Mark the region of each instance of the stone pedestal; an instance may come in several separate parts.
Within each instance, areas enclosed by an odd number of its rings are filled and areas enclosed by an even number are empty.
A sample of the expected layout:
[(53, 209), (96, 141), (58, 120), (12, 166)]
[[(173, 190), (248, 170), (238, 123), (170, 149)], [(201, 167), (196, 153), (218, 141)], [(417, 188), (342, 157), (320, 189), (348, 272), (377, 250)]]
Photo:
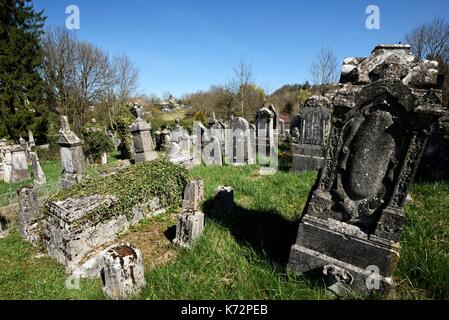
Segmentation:
[(34, 183), (38, 185), (44, 185), (46, 182), (46, 178), (39, 161), (39, 159), (36, 153), (34, 152), (30, 152), (29, 154), (31, 159), (33, 171)]
[(392, 283), (392, 275), (399, 259), (400, 241), (405, 221), (403, 208), (408, 192), (420, 162), (427, 140), (440, 117), (447, 115), (448, 111), (442, 108), (442, 92), (437, 81), (438, 65), (435, 61), (420, 61), (411, 54), (409, 46), (395, 45), (383, 45), (377, 47), (368, 59), (345, 59), (340, 88), (330, 96), (334, 112), (328, 147), (322, 171), (306, 205), (300, 222), (296, 244), (292, 247), (288, 267), (294, 273), (319, 275), (325, 279), (330, 290), (342, 295), (354, 293), (368, 294), (375, 293), (388, 294)]
[(122, 300), (131, 298), (139, 294), (141, 290), (146, 284), (144, 274), (143, 260), (141, 251), (128, 243), (122, 243), (114, 246), (104, 253), (102, 257), (103, 273), (104, 271), (103, 279), (104, 283), (103, 292), (110, 298), (116, 300)]
[(37, 245), (40, 241), (40, 229), (39, 225), (41, 217), (40, 218), (39, 210), (40, 204), (38, 196), (38, 191), (32, 186), (26, 186), (28, 187), (23, 187), (18, 190), (19, 208), (18, 220), (19, 224), (19, 228), (21, 236), (24, 240), (31, 242), (33, 245)]
[(212, 214), (216, 215), (223, 214), (227, 215), (232, 213), (232, 212), (234, 208), (234, 191), (232, 187), (226, 186), (220, 186), (216, 189), (213, 205)]
[(74, 184), (80, 182), (83, 176), (85, 169), (85, 159), (81, 144), (81, 140), (77, 137), (75, 133), (70, 130), (68, 118), (62, 115), (61, 120), (60, 136), (58, 142), (61, 154), (62, 174), (62, 188), (68, 188)]
[(134, 123), (130, 127), (130, 131), (133, 137), (133, 141), (135, 154), (135, 162), (151, 161), (158, 158), (157, 153), (155, 150), (150, 130), (151, 130), (151, 126), (146, 122), (139, 117), (138, 117)]
[(176, 229), (176, 237), (173, 241), (173, 244), (178, 245), (182, 247), (191, 247), (195, 241), (199, 238), (203, 231), (204, 227), (204, 213), (199, 211), (187, 210), (179, 214), (177, 218)]

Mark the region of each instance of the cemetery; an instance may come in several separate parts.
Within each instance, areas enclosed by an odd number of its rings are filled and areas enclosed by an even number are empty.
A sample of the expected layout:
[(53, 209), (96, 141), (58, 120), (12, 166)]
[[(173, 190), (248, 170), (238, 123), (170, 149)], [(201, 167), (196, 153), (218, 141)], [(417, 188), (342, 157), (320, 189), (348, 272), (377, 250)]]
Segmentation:
[[(286, 116), (284, 108), (267, 99), (251, 111), (224, 113), (218, 109), (204, 113), (173, 97), (150, 106), (130, 98), (119, 108), (109, 124), (95, 112), (88, 113), (82, 127), (74, 115), (62, 112), (52, 119), (52, 131), (43, 139), (37, 127), (16, 139), (9, 135), (0, 140), (0, 299), (161, 300), (175, 299), (300, 300), (371, 299), (408, 300), (449, 299), (449, 184), (442, 165), (436, 166), (429, 158), (435, 162), (447, 154), (443, 123), (449, 119), (449, 106), (438, 61), (418, 57), (409, 44), (379, 44), (363, 58), (346, 58), (340, 65), (338, 82), (308, 89), (307, 96)], [(424, 173), (435, 166), (434, 176)]]

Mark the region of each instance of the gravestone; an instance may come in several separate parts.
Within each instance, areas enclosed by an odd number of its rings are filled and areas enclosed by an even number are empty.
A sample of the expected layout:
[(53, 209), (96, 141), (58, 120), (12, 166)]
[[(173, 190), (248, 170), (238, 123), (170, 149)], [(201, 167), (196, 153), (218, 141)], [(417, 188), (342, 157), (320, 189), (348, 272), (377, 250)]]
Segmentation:
[(34, 150), (34, 149), (36, 145), (35, 141), (34, 136), (31, 130), (29, 130), (28, 133), (28, 144), (31, 151)]
[(83, 176), (85, 169), (85, 160), (82, 148), (82, 143), (75, 133), (70, 130), (68, 119), (66, 116), (61, 116), (61, 128), (59, 132), (60, 134), (58, 142), (60, 147), (62, 170), (62, 180), (61, 182), (62, 188), (68, 188), (74, 184), (80, 182)]
[(4, 156), (3, 163), (4, 175), (3, 179), (5, 183), (9, 183), (11, 182), (12, 168), (12, 155), (10, 146), (8, 146), (8, 147), (4, 149)]
[(191, 209), (183, 210), (182, 213), (177, 216), (176, 231), (176, 236), (174, 240), (173, 239), (173, 244), (183, 247), (191, 247), (198, 238), (199, 238), (203, 231), (204, 227), (204, 213), (200, 211), (195, 211)]
[(192, 149), (192, 138), (189, 134), (179, 123), (179, 119), (177, 119), (175, 127), (171, 133), (171, 144), (168, 156), (168, 161), (188, 167), (188, 166), (192, 165), (193, 160)]
[(29, 154), (32, 164), (34, 183), (38, 185), (44, 185), (46, 182), (46, 178), (41, 166), (39, 160), (37, 153), (33, 152), (30, 152)]
[(190, 180), (187, 184), (184, 190), (184, 194), (183, 198), (182, 207), (183, 210), (188, 210), (190, 209), (196, 211), (200, 209), (200, 205), (203, 200), (204, 196), (204, 183), (202, 179), (196, 180)]
[(269, 164), (274, 155), (275, 149), (275, 113), (267, 107), (262, 107), (256, 114), (256, 146), (257, 158), (260, 164), (264, 165)]
[(439, 118), (448, 113), (442, 106), (442, 92), (437, 81), (438, 62), (422, 61), (411, 55), (410, 46), (398, 45), (382, 45), (377, 47), (369, 58), (345, 60), (340, 86), (332, 98), (333, 120), (325, 163), (306, 205), (300, 223), (296, 242), (292, 247), (288, 266), (289, 270), (297, 274), (321, 274), (330, 289), (341, 296), (353, 292), (364, 294), (375, 292), (387, 294), (392, 284), (392, 276), (400, 256), (400, 240), (405, 220), (403, 206), (421, 158), (426, 142)]
[(330, 113), (331, 103), (326, 97), (318, 96), (314, 96), (306, 101), (298, 116), (299, 124), (299, 132), (298, 143), (293, 143), (292, 148), (293, 156), (292, 171), (299, 172), (317, 170), (321, 169), (324, 161), (325, 148), (327, 143), (326, 134), (330, 121)]
[(140, 250), (128, 243), (121, 243), (112, 247), (102, 255), (103, 277), (104, 284), (103, 291), (109, 298), (116, 300), (122, 300), (131, 298), (139, 294), (141, 290), (146, 284), (144, 273), (143, 258)]
[(24, 145), (18, 145), (12, 146), (11, 153), (11, 182), (18, 182), (32, 178), (28, 169), (28, 161), (27, 148), (26, 144)]
[(176, 231), (176, 236), (172, 243), (184, 247), (190, 247), (201, 234), (204, 228), (204, 213), (200, 209), (200, 205), (204, 197), (204, 183), (202, 179), (194, 180), (189, 181), (185, 188), (182, 206), (182, 212), (177, 216)]
[(132, 135), (135, 155), (135, 162), (137, 163), (145, 161), (151, 161), (158, 158), (157, 153), (154, 149), (154, 146), (150, 130), (151, 130), (151, 126), (141, 118), (141, 107), (136, 106), (132, 109), (135, 110), (136, 119), (129, 129)]
[(251, 136), (252, 130), (250, 130), (250, 125), (246, 119), (239, 117), (231, 117), (229, 127), (226, 131), (225, 140), (225, 159), (227, 164), (236, 165), (255, 164), (255, 157), (254, 155), (255, 151), (251, 143)]
[(202, 162), (202, 158), (204, 149), (206, 145), (208, 139), (207, 134), (208, 131), (206, 127), (200, 122), (195, 122), (193, 126), (193, 140), (193, 164), (196, 165), (200, 165)]
[(234, 189), (229, 186), (220, 186), (215, 190), (215, 194), (213, 202), (212, 215), (218, 215), (222, 214), (227, 215), (231, 214), (234, 208)]
[(25, 240), (30, 242), (34, 245), (38, 244), (40, 240), (40, 234), (39, 223), (41, 218), (39, 211), (40, 204), (38, 196), (38, 191), (32, 186), (21, 187), (18, 191), (19, 207), (18, 221), (21, 237)]

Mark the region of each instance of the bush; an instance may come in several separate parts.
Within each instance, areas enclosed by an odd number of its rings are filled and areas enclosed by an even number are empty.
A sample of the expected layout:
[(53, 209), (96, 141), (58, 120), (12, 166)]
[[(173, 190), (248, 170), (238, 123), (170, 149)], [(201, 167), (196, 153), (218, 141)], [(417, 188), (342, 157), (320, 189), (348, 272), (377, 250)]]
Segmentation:
[(82, 133), (84, 141), (83, 148), (84, 153), (87, 158), (92, 161), (95, 161), (101, 158), (104, 153), (111, 153), (114, 149), (114, 145), (112, 141), (104, 131), (100, 129), (89, 127), (91, 128), (85, 128)]
[(116, 197), (118, 201), (112, 208), (99, 208), (93, 212), (91, 216), (87, 217), (97, 220), (104, 221), (110, 217), (119, 215), (125, 213), (130, 219), (133, 213), (132, 208), (138, 204), (144, 204), (156, 197), (158, 197), (162, 207), (166, 207), (178, 205), (181, 203), (184, 188), (187, 183), (188, 175), (187, 169), (177, 165), (161, 160), (155, 160), (150, 162), (143, 162), (126, 168), (113, 175), (105, 177), (87, 177), (80, 183), (60, 192), (49, 199), (49, 201), (55, 201), (62, 200), (72, 197), (77, 197), (89, 196), (97, 194), (104, 195), (111, 195)]

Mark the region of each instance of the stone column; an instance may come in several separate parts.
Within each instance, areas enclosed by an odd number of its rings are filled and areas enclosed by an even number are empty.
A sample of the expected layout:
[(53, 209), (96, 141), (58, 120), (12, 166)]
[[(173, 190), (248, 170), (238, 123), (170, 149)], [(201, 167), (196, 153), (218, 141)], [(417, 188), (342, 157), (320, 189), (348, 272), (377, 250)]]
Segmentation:
[(42, 185), (46, 183), (46, 178), (41, 166), (39, 160), (37, 153), (33, 152), (30, 152), (30, 156), (32, 164), (34, 180), (35, 183), (39, 185)]
[(137, 113), (137, 118), (133, 124), (131, 125), (129, 129), (133, 137), (133, 141), (135, 154), (135, 162), (137, 163), (145, 161), (151, 161), (158, 158), (157, 152), (155, 150), (153, 140), (151, 136), (151, 125), (146, 122), (141, 118), (141, 114), (140, 109), (136, 109)]
[(38, 191), (32, 186), (21, 187), (18, 191), (19, 205), (19, 213), (18, 218), (20, 234), (23, 239), (30, 242), (34, 245), (37, 245), (40, 240), (39, 223), (40, 218), (39, 209), (40, 205), (38, 197)]
[(102, 262), (104, 274), (103, 278), (104, 282), (103, 292), (110, 298), (116, 300), (121, 300), (128, 299), (140, 294), (141, 289), (145, 286), (146, 282), (145, 283), (143, 260), (141, 251), (128, 243), (121, 243), (112, 247), (102, 255)]
[(62, 188), (68, 188), (74, 184), (80, 182), (83, 176), (85, 169), (85, 160), (82, 148), (81, 140), (77, 137), (75, 133), (70, 130), (68, 118), (62, 115), (61, 120), (60, 139), (59, 137), (58, 144), (60, 145), (62, 169)]

